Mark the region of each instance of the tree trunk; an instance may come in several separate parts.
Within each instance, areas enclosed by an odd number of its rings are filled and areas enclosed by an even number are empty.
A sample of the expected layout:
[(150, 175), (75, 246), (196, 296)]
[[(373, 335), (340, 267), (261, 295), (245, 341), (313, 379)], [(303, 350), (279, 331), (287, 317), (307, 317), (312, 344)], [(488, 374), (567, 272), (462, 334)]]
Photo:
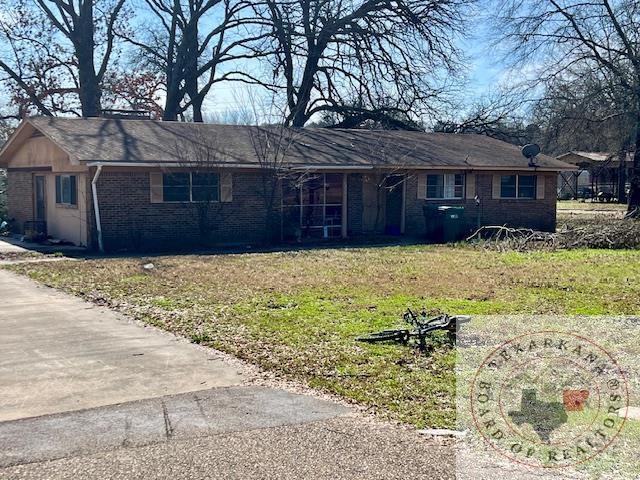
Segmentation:
[(97, 77), (94, 60), (95, 47), (94, 38), (94, 23), (92, 2), (87, 2), (82, 5), (80, 14), (78, 17), (73, 39), (75, 51), (78, 62), (79, 97), (80, 97), (81, 107), (83, 117), (96, 117), (101, 115), (101, 81)]
[[(173, 72), (169, 75), (167, 75), (167, 92), (162, 120), (167, 121), (177, 121), (179, 105), (179, 86), (176, 81), (177, 75)], [(173, 64), (172, 69), (175, 69), (175, 64)]]
[(186, 93), (189, 97), (191, 103), (193, 118), (193, 122), (203, 122), (202, 107), (203, 98), (199, 95), (198, 78), (198, 24), (195, 22), (188, 25), (185, 31), (185, 37), (182, 39), (185, 44), (185, 66), (184, 70), (185, 88)]
[(203, 118), (202, 107), (203, 100), (200, 95), (196, 95), (196, 96), (192, 101), (193, 121), (202, 123), (203, 122)]
[(292, 112), (291, 125), (294, 128), (302, 128), (309, 119), (307, 112), (307, 108), (311, 99), (311, 94), (314, 84), (314, 78), (317, 71), (319, 62), (323, 50), (324, 40), (319, 40), (315, 47), (309, 52), (309, 57), (306, 63), (299, 91), (296, 100), (296, 107), (294, 112)]
[(623, 204), (627, 203), (626, 192), (626, 165), (627, 149), (624, 149), (619, 155), (619, 161), (620, 163), (618, 171), (618, 183), (617, 187), (618, 191), (618, 203)]
[(638, 120), (636, 127), (635, 144), (634, 159), (630, 182), (630, 189), (628, 201), (627, 215), (635, 217), (640, 216), (640, 118)]
[(291, 126), (294, 128), (301, 128), (305, 125), (308, 120), (308, 118), (305, 112), (307, 105), (309, 101), (308, 99), (302, 102), (298, 101), (296, 105), (296, 110), (291, 122)]
[(98, 83), (92, 66), (82, 66), (83, 62), (79, 59), (78, 75), (79, 81), (79, 94), (81, 105), (82, 117), (98, 117), (101, 113), (101, 89)]

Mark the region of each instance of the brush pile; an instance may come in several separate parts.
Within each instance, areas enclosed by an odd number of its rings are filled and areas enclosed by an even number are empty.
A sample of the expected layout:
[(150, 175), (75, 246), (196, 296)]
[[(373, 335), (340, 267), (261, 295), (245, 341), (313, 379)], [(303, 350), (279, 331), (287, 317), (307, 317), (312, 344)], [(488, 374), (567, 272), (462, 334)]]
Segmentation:
[(623, 220), (607, 218), (583, 222), (579, 226), (565, 225), (560, 226), (557, 232), (553, 233), (521, 228), (512, 228), (504, 226), (485, 226), (478, 229), (470, 236), (466, 240), (484, 248), (501, 251), (555, 250), (560, 249), (590, 248), (613, 249), (640, 249), (640, 221), (627, 219)]

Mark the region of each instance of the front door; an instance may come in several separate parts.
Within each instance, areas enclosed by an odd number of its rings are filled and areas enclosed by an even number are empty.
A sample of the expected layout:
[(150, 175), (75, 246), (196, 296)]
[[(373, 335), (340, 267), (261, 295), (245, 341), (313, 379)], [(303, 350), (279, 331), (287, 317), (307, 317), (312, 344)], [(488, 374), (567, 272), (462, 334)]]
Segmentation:
[(400, 235), (402, 230), (403, 190), (404, 176), (400, 175), (391, 175), (385, 179), (385, 233), (389, 235)]
[(45, 176), (35, 176), (35, 220), (42, 222), (46, 221), (46, 197)]

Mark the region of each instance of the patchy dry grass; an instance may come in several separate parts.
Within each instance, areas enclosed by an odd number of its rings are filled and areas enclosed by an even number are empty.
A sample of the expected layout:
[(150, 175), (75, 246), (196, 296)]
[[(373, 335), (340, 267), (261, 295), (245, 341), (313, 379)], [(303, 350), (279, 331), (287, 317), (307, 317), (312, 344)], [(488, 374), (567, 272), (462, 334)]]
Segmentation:
[(627, 204), (608, 203), (586, 200), (559, 200), (557, 203), (557, 208), (560, 214), (564, 210), (581, 210), (599, 212), (625, 212), (627, 208)]
[(42, 258), (45, 256), (41, 253), (30, 251), (26, 251), (20, 252), (0, 252), (0, 261), (4, 262), (31, 259)]
[[(462, 314), (539, 313), (578, 314), (636, 314), (640, 312), (640, 252), (587, 250), (520, 253), (498, 253), (463, 247), (429, 246), (404, 246), (400, 247), (355, 248), (252, 254), (109, 259), (11, 266), (11, 268), (41, 282), (114, 307), (144, 321), (230, 353), (278, 373), (358, 402), (395, 419), (421, 426), (453, 426), (455, 417), (454, 353), (443, 347), (427, 358), (403, 346), (359, 344), (353, 340), (359, 335), (398, 324), (403, 309), (424, 307)], [(156, 267), (146, 271), (142, 265), (151, 262)]]

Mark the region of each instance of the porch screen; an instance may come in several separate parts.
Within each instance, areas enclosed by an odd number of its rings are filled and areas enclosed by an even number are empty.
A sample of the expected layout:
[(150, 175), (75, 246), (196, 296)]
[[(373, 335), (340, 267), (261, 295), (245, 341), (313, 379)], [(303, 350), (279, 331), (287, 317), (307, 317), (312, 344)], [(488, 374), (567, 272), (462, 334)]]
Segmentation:
[(309, 238), (335, 238), (341, 236), (343, 191), (342, 184), (343, 174), (328, 173), (326, 174), (303, 174), (294, 178), (286, 179), (283, 183), (282, 208), (283, 218), (283, 235), (285, 239), (292, 239), (300, 236)]

